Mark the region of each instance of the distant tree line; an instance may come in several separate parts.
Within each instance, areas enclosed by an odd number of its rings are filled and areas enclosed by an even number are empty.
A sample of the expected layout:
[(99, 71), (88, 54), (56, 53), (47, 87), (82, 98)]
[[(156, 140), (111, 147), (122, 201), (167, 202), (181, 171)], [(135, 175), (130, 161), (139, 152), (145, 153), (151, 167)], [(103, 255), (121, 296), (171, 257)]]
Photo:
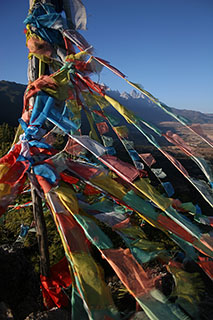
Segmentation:
[(9, 123), (2, 123), (4, 124), (0, 125), (0, 158), (6, 154), (9, 150), (13, 141), (15, 134), (16, 128), (15, 128), (11, 126), (7, 124)]

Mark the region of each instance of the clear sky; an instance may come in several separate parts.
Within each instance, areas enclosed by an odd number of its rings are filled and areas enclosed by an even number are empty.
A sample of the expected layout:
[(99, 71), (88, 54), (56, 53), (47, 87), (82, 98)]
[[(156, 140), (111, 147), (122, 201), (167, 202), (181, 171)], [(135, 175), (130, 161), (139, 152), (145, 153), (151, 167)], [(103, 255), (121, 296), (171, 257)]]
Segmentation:
[[(86, 39), (94, 46), (96, 55), (110, 62), (128, 76), (129, 80), (142, 84), (145, 89), (170, 106), (182, 109), (190, 109), (213, 113), (213, 0), (207, 0), (83, 0), (87, 10), (88, 20), (87, 31), (82, 32)], [(0, 33), (1, 37), (0, 56), (0, 80), (14, 81), (20, 83), (27, 83), (27, 50), (25, 44), (24, 26), (23, 21), (27, 14), (29, 0), (0, 0)], [(133, 90), (123, 80), (114, 75), (109, 71), (104, 69), (99, 81), (106, 83), (112, 90), (129, 91)]]

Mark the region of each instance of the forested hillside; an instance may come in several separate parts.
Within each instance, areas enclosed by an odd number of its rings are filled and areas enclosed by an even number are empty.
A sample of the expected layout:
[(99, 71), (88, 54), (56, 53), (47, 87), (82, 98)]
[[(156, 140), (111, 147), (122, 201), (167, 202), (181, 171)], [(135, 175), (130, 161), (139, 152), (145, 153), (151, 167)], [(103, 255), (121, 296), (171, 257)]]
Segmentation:
[(20, 84), (13, 82), (6, 81), (2, 80), (4, 81), (0, 81), (0, 124), (5, 123), (3, 122), (7, 123), (12, 126), (18, 126), (18, 119), (20, 118), (23, 106), (23, 95), (26, 88), (26, 86), (22, 84)]
[(15, 133), (16, 128), (15, 128), (11, 126), (7, 123), (2, 123), (4, 124), (0, 125), (0, 158), (7, 153), (11, 146), (11, 144), (13, 140)]

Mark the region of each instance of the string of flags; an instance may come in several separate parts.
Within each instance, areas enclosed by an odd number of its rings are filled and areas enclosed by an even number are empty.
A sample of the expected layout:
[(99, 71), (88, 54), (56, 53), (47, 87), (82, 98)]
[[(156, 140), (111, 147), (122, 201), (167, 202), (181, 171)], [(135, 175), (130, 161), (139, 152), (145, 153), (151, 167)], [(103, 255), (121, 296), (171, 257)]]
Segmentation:
[[(194, 150), (179, 136), (171, 131), (164, 132), (151, 123), (138, 116), (107, 94), (105, 87), (93, 81), (90, 76), (106, 67), (142, 93), (164, 111), (198, 136), (212, 148), (213, 143), (209, 137), (203, 133), (200, 127), (191, 124), (189, 120), (174, 114), (172, 110), (138, 85), (128, 80), (125, 75), (107, 61), (93, 55), (92, 47), (76, 29), (86, 29), (86, 12), (81, 0), (63, 1), (63, 9), (57, 8), (51, 4), (33, 0), (26, 20), (26, 44), (29, 50), (28, 85), (24, 94), (23, 110), (15, 141), (7, 154), (0, 159), (0, 214), (33, 205), (31, 201), (23, 204), (12, 205), (17, 195), (26, 192), (26, 183), (31, 182), (48, 206), (61, 238), (69, 267), (63, 274), (64, 262), (57, 265), (50, 278), (41, 277), (42, 289), (47, 305), (60, 307), (67, 303), (61, 288), (72, 286), (72, 319), (81, 319), (83, 314), (86, 319), (120, 319), (120, 314), (114, 302), (110, 291), (103, 278), (103, 270), (91, 254), (91, 245), (95, 246), (102, 256), (112, 268), (122, 283), (144, 311), (149, 319), (198, 319), (199, 286), (195, 284), (200, 274), (190, 273), (184, 270), (184, 259), (189, 259), (202, 269), (211, 280), (213, 276), (213, 242), (212, 233), (213, 217), (204, 214), (199, 206), (193, 202), (183, 203), (174, 197), (176, 188), (167, 178), (167, 173), (160, 168), (152, 167), (158, 162), (151, 153), (138, 151), (136, 142), (131, 140), (130, 125), (134, 126), (173, 166), (199, 193), (206, 205), (213, 208), (213, 175), (211, 165)], [(175, 285), (171, 296), (177, 299), (168, 299), (155, 285), (158, 277), (151, 277), (143, 265), (155, 259), (165, 264), (175, 280)], [(156, 137), (164, 138), (177, 147), (196, 164), (203, 174), (205, 180), (195, 179), (174, 156), (170, 154), (161, 147)], [(178, 263), (163, 242), (149, 240), (142, 229), (145, 222), (160, 230), (185, 253)], [(128, 162), (122, 160), (112, 138), (111, 131), (129, 156)], [(55, 148), (56, 135), (61, 135), (66, 143), (61, 151)], [(63, 284), (53, 278), (61, 271), (66, 279)], [(30, 230), (29, 226), (22, 226), (20, 235), (23, 239)], [(90, 128), (88, 134), (82, 134), (86, 129), (83, 124), (86, 117)], [(117, 117), (110, 113), (110, 106), (117, 111)], [(154, 174), (158, 186), (153, 185), (151, 178)], [(143, 224), (136, 224), (134, 217), (139, 217)], [(113, 235), (120, 239), (120, 243), (116, 245)], [(37, 65), (39, 69), (38, 75), (34, 81)], [(111, 235), (106, 232), (107, 228), (111, 229)]]

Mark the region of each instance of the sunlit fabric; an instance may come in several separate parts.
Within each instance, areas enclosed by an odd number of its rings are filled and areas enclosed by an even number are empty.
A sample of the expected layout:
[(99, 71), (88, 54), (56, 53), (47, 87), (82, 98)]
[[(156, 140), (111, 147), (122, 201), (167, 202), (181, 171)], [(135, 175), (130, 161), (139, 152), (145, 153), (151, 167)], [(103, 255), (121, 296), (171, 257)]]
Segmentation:
[[(32, 205), (35, 210), (33, 201), (14, 202), (17, 196), (30, 189), (29, 184), (42, 199), (46, 212), (50, 214), (55, 224), (63, 246), (67, 262), (52, 266), (50, 276), (41, 277), (41, 287), (46, 307), (62, 308), (69, 302), (63, 293), (63, 289), (72, 286), (71, 306), (73, 319), (105, 320), (125, 318), (131, 316), (120, 314), (113, 300), (114, 296), (102, 266), (107, 265), (110, 274), (117, 277), (119, 286), (133, 296), (148, 318), (152, 320), (160, 320), (164, 319), (179, 320), (197, 319), (199, 312), (198, 304), (203, 291), (202, 274), (212, 279), (213, 240), (212, 235), (213, 217), (209, 213), (213, 206), (213, 176), (211, 163), (200, 156), (195, 146), (188, 145), (180, 134), (170, 131), (164, 132), (154, 124), (139, 116), (109, 95), (106, 86), (94, 80), (94, 73), (99, 74), (104, 66), (143, 94), (158, 107), (172, 117), (193, 134), (212, 146), (211, 138), (204, 134), (201, 127), (174, 113), (172, 109), (161, 102), (150, 93), (137, 84), (128, 80), (124, 74), (106, 60), (93, 56), (92, 47), (76, 29), (86, 29), (86, 10), (81, 0), (65, 0), (60, 8), (48, 3), (32, 2), (26, 21), (26, 41), (29, 52), (28, 78), (29, 82), (24, 94), (22, 115), (19, 120), (20, 124), (11, 148), (0, 160), (0, 215), (9, 211), (13, 212)], [(171, 274), (175, 284), (170, 284), (171, 298), (165, 297), (162, 289), (157, 288), (162, 279), (164, 271)], [(184, 155), (179, 162), (169, 150), (175, 150), (167, 143), (171, 143)], [(199, 174), (194, 173), (190, 166), (183, 167), (186, 157), (195, 164)], [(188, 262), (196, 266), (196, 272), (188, 272), (185, 268)], [(26, 238), (29, 230), (26, 226), (26, 232), (22, 231), (22, 238)], [(148, 144), (144, 144), (144, 137)]]

